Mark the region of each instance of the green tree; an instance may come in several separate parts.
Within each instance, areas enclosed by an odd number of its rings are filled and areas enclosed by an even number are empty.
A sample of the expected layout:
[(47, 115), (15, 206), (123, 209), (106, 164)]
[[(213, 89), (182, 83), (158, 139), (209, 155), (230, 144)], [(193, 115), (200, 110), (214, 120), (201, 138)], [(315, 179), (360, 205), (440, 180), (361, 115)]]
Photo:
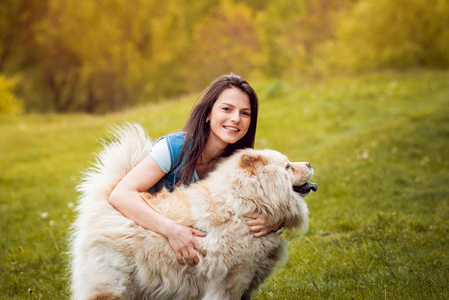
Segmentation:
[(90, 112), (96, 112), (121, 109), (137, 100), (144, 84), (143, 73), (149, 68), (148, 63), (151, 59), (151, 29), (152, 13), (156, 12), (155, 0), (141, 0), (130, 3), (122, 0), (94, 1), (77, 1), (73, 0), (61, 1), (51, 1), (49, 16), (40, 24), (38, 40), (42, 56), (38, 68), (43, 71), (43, 76), (39, 79), (45, 88), (51, 106), (58, 111), (66, 111), (76, 109), (81, 109)]

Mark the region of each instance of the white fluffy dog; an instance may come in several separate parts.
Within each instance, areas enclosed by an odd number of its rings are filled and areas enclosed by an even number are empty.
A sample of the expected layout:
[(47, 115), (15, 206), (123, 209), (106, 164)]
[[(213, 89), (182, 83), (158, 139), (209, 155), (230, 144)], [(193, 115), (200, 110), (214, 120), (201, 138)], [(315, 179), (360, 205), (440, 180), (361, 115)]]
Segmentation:
[(108, 203), (107, 199), (116, 183), (149, 154), (151, 143), (140, 125), (129, 124), (115, 130), (115, 140), (105, 145), (104, 150), (99, 154), (97, 163), (86, 173), (78, 189), (82, 194), (77, 205), (78, 217), (73, 226), (71, 245), (72, 298), (77, 300), (92, 299), (187, 299), (191, 298), (212, 299), (249, 299), (253, 291), (266, 279), (285, 252), (284, 242), (280, 236), (271, 233), (261, 238), (255, 238), (250, 232), (243, 216), (251, 211), (266, 214), (272, 221), (285, 220), (285, 228), (294, 227), (305, 229), (308, 224), (308, 209), (302, 197), (311, 190), (316, 190), (316, 185), (307, 183), (313, 172), (308, 163), (291, 163), (284, 155), (272, 150), (241, 150), (220, 162), (216, 168), (208, 177), (185, 188), (181, 187), (170, 193), (164, 190), (156, 195), (143, 195), (155, 210), (181, 224), (207, 231), (207, 237), (197, 237), (199, 243), (207, 252), (207, 256), (200, 256), (200, 263), (195, 267), (179, 264), (165, 237), (144, 229), (125, 217)]

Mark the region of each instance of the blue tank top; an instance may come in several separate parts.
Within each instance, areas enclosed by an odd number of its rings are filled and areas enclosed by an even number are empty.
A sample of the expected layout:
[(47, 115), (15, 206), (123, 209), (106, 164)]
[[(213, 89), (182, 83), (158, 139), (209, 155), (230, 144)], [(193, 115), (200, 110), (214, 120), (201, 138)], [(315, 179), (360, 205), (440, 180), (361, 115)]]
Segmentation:
[(173, 191), (175, 186), (181, 179), (182, 175), (181, 170), (183, 163), (183, 154), (181, 154), (181, 150), (185, 140), (186, 136), (186, 131), (179, 131), (167, 135), (159, 139), (153, 143), (153, 145), (160, 141), (163, 138), (165, 138), (167, 143), (171, 161), (171, 167), (169, 172), (156, 183), (153, 187), (148, 190), (149, 193), (157, 193), (165, 187), (171, 192)]

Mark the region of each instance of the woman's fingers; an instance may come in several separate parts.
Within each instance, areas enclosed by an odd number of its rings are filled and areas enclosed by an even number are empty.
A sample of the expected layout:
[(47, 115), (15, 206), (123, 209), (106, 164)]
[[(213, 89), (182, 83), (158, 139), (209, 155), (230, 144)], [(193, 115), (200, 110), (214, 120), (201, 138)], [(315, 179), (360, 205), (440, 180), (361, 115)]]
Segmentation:
[(261, 232), (254, 233), (253, 236), (256, 237), (256, 238), (265, 236), (268, 232), (264, 231), (259, 231)]
[(185, 263), (181, 252), (176, 252), (176, 255), (178, 263), (180, 263), (182, 265), (186, 264)]
[(248, 226), (248, 227), (250, 231), (253, 235), (255, 237), (261, 237), (265, 235), (269, 232), (266, 227), (262, 226)]
[(264, 226), (260, 225), (254, 226), (250, 226), (248, 223), (248, 227), (251, 232), (256, 233), (264, 230), (265, 228)]
[(186, 251), (186, 252), (183, 253), (183, 257), (185, 262), (192, 266), (196, 265), (195, 264), (194, 260), (193, 260), (189, 254), (190, 253)]
[[(208, 251), (203, 250), (195, 238), (194, 243), (194, 248), (200, 252), (203, 256), (206, 256), (207, 252)], [(205, 237), (207, 234), (206, 232), (195, 229), (192, 229), (192, 233), (197, 236), (201, 237)], [(199, 262), (199, 258), (198, 260), (197, 264)], [(195, 254), (196, 256), (196, 251)]]
[(246, 221), (248, 226), (262, 225), (265, 226), (269, 223), (269, 218), (266, 216), (262, 214), (256, 213), (248, 213), (243, 216), (245, 217), (251, 219)]
[(246, 221), (246, 222), (249, 227), (253, 226), (262, 225), (262, 222), (258, 219), (253, 219), (255, 220), (250, 220)]
[(196, 250), (192, 250), (189, 254), (190, 254), (190, 257), (192, 261), (192, 264), (190, 265), (194, 266), (198, 264), (199, 262), (199, 258), (196, 252), (194, 251)]
[[(186, 239), (183, 244), (177, 251), (175, 250), (178, 262), (181, 264), (185, 264), (186, 263), (192, 266), (197, 265), (200, 261), (197, 251), (201, 253), (204, 256), (206, 256), (206, 251), (202, 249), (200, 245), (194, 236), (198, 236), (203, 237), (207, 235), (207, 233), (193, 228), (189, 228), (192, 236), (188, 237), (186, 235)], [(184, 227), (187, 228), (189, 227)]]
[(246, 217), (251, 219), (246, 221), (246, 222), (249, 229), (253, 234), (254, 237), (260, 237), (264, 236), (270, 232), (278, 230), (282, 223), (281, 219), (273, 224), (272, 224), (269, 218), (266, 216), (262, 214), (256, 213), (250, 213), (243, 215)]
[(208, 234), (206, 233), (184, 225), (176, 224), (167, 236), (168, 241), (170, 245), (175, 253), (177, 261), (181, 264), (187, 263), (193, 266), (199, 263), (200, 261), (197, 251), (203, 255), (206, 256), (206, 251), (202, 249), (195, 236), (204, 237)]
[[(196, 240), (195, 242), (195, 249), (199, 251), (203, 256), (206, 256), (207, 255), (207, 251), (203, 249), (202, 248)], [(196, 255), (196, 252), (195, 253)]]
[(260, 217), (261, 215), (261, 214), (253, 212), (249, 213), (248, 213), (244, 215), (244, 217), (249, 218), (256, 219)]
[(187, 263), (192, 266), (199, 264), (200, 260), (194, 248), (192, 248), (188, 250), (184, 252), (183, 251), (182, 257), (183, 255), (183, 260)]
[(192, 233), (197, 236), (204, 237), (207, 235), (207, 232), (198, 230), (193, 228), (192, 229)]

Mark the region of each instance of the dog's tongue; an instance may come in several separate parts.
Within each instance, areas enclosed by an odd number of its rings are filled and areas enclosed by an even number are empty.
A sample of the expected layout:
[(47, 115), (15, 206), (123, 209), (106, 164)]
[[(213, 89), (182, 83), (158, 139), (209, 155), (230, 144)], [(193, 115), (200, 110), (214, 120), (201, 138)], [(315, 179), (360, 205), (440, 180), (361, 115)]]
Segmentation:
[(294, 189), (297, 192), (304, 194), (309, 193), (312, 189), (312, 191), (316, 192), (318, 188), (317, 184), (308, 182), (303, 185), (299, 186), (295, 186)]

